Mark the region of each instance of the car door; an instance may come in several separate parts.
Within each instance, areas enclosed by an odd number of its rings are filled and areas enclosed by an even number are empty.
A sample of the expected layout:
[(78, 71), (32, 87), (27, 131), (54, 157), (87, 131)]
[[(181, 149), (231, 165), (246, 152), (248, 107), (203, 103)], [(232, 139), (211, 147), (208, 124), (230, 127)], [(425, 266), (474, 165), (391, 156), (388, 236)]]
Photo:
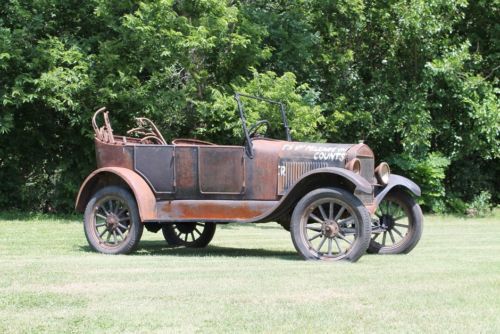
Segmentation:
[(209, 195), (212, 194), (216, 195), (220, 194), (227, 195), (240, 195), (245, 193), (245, 161), (244, 148), (241, 146), (224, 146), (215, 145), (211, 146), (198, 146), (198, 174), (199, 190), (201, 194)]
[(171, 194), (175, 193), (175, 181), (174, 146), (170, 145), (134, 145), (134, 170), (141, 175), (146, 180), (157, 195), (163, 195), (167, 196)]

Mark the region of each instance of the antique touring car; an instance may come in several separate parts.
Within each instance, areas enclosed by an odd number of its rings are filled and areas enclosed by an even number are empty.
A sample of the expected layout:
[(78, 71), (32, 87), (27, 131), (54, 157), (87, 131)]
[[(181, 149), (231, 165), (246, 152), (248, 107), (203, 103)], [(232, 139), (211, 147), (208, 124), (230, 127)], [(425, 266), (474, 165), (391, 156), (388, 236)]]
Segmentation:
[[(365, 144), (333, 144), (294, 142), (291, 138), (284, 105), (279, 102), (241, 94), (235, 94), (245, 140), (241, 146), (219, 145), (195, 139), (176, 139), (168, 144), (156, 126), (147, 118), (137, 118), (137, 127), (128, 131), (126, 136), (114, 135), (105, 107), (98, 110), (92, 120), (98, 169), (89, 175), (81, 187), (76, 202), (76, 209), (84, 214), (84, 229), (87, 240), (93, 249), (102, 253), (119, 254), (129, 253), (137, 247), (144, 228), (153, 232), (161, 230), (169, 246), (206, 247), (214, 235), (217, 224), (234, 222), (249, 223), (277, 222), (290, 231), (293, 244), (300, 255), (306, 259), (357, 261), (366, 251), (385, 254), (407, 253), (415, 247), (421, 236), (423, 219), (421, 210), (412, 196), (420, 196), (420, 189), (415, 183), (403, 177), (391, 173), (387, 163), (382, 162), (375, 168), (373, 151)], [(242, 97), (255, 99), (277, 105), (281, 115), (285, 140), (270, 139), (260, 134), (264, 128), (270, 128), (270, 122), (262, 119), (248, 128)], [(101, 115), (103, 119), (102, 127), (97, 124), (97, 120)]]

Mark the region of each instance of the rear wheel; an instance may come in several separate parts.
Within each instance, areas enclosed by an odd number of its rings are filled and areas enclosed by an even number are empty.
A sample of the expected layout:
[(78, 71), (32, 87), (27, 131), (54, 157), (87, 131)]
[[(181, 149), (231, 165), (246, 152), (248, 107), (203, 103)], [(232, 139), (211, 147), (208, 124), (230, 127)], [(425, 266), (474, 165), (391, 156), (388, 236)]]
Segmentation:
[(120, 187), (114, 186), (108, 186), (97, 191), (91, 198), (86, 207), (84, 215), (84, 231), (88, 242), (92, 249), (99, 252), (109, 254), (126, 254), (132, 252), (137, 246), (143, 233), (143, 225), (140, 221), (136, 202), (133, 196), (126, 190)]
[(334, 188), (322, 188), (313, 191), (304, 196), (298, 203), (294, 209), (291, 221), (291, 232), (292, 240), (296, 249), (305, 259), (318, 260), (329, 260), (333, 261), (342, 260), (355, 262), (363, 255), (367, 248), (370, 240), (370, 220), (369, 213), (359, 199), (345, 190)]
[(423, 228), (423, 217), (421, 209), (412, 196), (401, 190), (393, 190), (381, 202), (375, 213), (376, 217), (372, 227), (372, 236), (368, 250), (369, 253), (388, 254), (398, 254), (410, 252), (417, 244), (420, 240)]
[(183, 246), (191, 248), (202, 248), (207, 246), (212, 239), (215, 233), (216, 227), (216, 223), (188, 222), (182, 223), (173, 223), (165, 224), (162, 228), (163, 235), (167, 243), (171, 246)]

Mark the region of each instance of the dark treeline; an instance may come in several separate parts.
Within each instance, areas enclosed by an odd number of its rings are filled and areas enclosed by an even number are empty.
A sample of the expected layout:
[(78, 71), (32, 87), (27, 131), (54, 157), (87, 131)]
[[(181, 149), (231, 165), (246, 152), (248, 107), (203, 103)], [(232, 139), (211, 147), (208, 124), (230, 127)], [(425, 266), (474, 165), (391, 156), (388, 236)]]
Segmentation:
[[(374, 149), (378, 161), (387, 160), (395, 170), (417, 181), (423, 188), (422, 204), (426, 210), (464, 212), (499, 203), (499, 139), (500, 118), (498, 94), (500, 20), (498, 0), (402, 0), (380, 1), (356, 0), (242, 1), (199, 0), (185, 1), (161, 0), (142, 1), (124, 0), (4, 0), (0, 5), (0, 209), (71, 211), (79, 184), (95, 166), (90, 116), (97, 108), (107, 105), (117, 134), (132, 126), (134, 116), (144, 115), (158, 123), (166, 139), (191, 136), (222, 143), (241, 143), (241, 132), (232, 95), (236, 90), (286, 101), (295, 139), (337, 142), (355, 142), (363, 140)], [(251, 105), (250, 121), (265, 116), (278, 126), (279, 116), (259, 105)]]

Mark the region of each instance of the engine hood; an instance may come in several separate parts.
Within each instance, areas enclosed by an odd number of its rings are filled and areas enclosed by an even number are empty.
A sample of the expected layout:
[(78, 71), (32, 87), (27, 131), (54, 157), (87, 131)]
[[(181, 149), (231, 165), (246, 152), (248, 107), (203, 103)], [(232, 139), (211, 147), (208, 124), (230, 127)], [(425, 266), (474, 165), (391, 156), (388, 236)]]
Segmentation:
[(361, 169), (361, 176), (370, 182), (373, 180), (374, 160), (373, 152), (367, 145), (363, 144), (312, 143), (304, 142), (291, 142), (260, 138), (254, 140), (253, 143), (257, 153), (257, 159), (262, 159), (262, 164), (267, 164), (272, 165), (277, 164), (278, 170), (277, 177), (278, 194), (282, 195), (304, 174), (316, 169), (328, 167), (334, 167), (345, 168), (347, 162), (355, 158), (360, 159)]

